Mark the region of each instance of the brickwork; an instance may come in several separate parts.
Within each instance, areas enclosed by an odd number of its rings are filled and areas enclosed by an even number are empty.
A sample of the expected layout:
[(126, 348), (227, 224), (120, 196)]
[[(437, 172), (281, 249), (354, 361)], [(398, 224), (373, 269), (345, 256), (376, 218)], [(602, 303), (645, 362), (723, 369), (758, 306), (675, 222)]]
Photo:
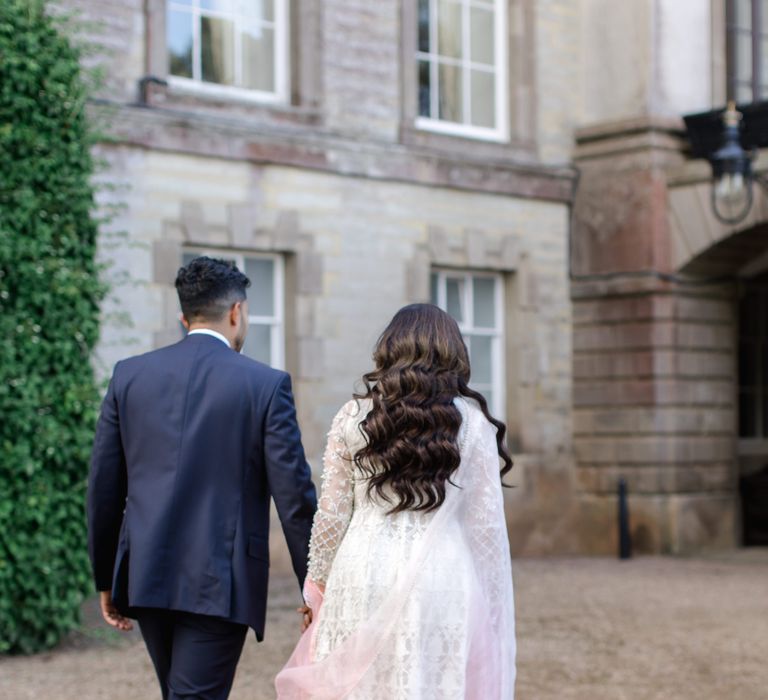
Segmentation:
[(397, 141), (400, 116), (400, 5), (392, 0), (373, 2), (365, 0), (326, 0), (323, 4), (324, 70), (323, 82), (325, 98), (324, 111), (326, 124), (330, 129), (387, 141)]
[(146, 26), (143, 0), (54, 0), (53, 5), (67, 14), (70, 18), (69, 23), (75, 33), (88, 47), (85, 63), (92, 68), (97, 66), (103, 70), (103, 78), (100, 93), (103, 97), (120, 101), (136, 101), (138, 81), (144, 73), (144, 62), (146, 46)]
[[(376, 337), (398, 307), (426, 299), (430, 266), (449, 264), (478, 269), (500, 269), (506, 274), (508, 374), (516, 378), (509, 386), (512, 438), (520, 456), (510, 481), (519, 486), (510, 493), (510, 525), (516, 532), (517, 549), (536, 553), (561, 550), (555, 525), (567, 516), (548, 501), (569, 496), (540, 486), (545, 474), (562, 482), (572, 478), (570, 410), (570, 307), (566, 268), (567, 209), (560, 204), (361, 179), (275, 166), (261, 166), (119, 147), (106, 150), (113, 179), (133, 183), (119, 224), (125, 225), (128, 235), (103, 251), (104, 257), (131, 274), (114, 292), (111, 309), (123, 313), (114, 323), (107, 318), (101, 352), (105, 368), (123, 356), (161, 345), (179, 338), (178, 311), (172, 281), (185, 245), (281, 252), (295, 263), (294, 285), (285, 291), (295, 313), (287, 334), (291, 344), (288, 369), (292, 372), (306, 448), (318, 472), (325, 434), (335, 411), (350, 395), (359, 376), (370, 367), (370, 356)], [(551, 518), (546, 537), (538, 530)], [(127, 331), (132, 339), (130, 346), (123, 341)]]
[[(155, 347), (179, 337), (178, 310), (171, 282), (185, 246), (281, 253), (286, 259), (286, 361), (293, 375), (306, 445), (316, 471), (329, 421), (368, 364), (376, 336), (399, 305), (428, 298), (431, 266), (495, 270), (504, 277), (507, 420), (517, 463), (505, 498), (514, 553), (614, 552), (616, 543), (616, 483), (621, 476), (629, 482), (634, 540), (641, 551), (680, 551), (735, 542), (736, 422), (735, 286), (703, 284), (721, 268), (718, 248), (739, 233), (715, 223), (708, 209), (707, 170), (686, 160), (678, 111), (709, 96), (711, 82), (677, 68), (697, 64), (709, 49), (701, 38), (680, 50), (685, 21), (703, 37), (713, 20), (697, 1), (666, 0), (620, 3), (607, 0), (510, 0), (510, 142), (502, 144), (426, 132), (415, 127), (414, 16), (399, 0), (292, 0), (291, 100), (276, 106), (151, 84), (140, 102), (139, 80), (146, 75), (167, 78), (164, 33), (165, 0), (58, 0), (59, 6), (81, 12), (81, 35), (102, 45), (88, 61), (105, 66), (104, 104), (92, 110), (108, 119), (116, 143), (100, 147), (110, 165), (99, 203), (122, 206), (102, 236), (100, 250), (114, 289), (106, 303), (98, 370), (105, 375), (118, 358)], [(768, 218), (768, 199), (760, 194), (747, 225), (753, 233), (743, 251), (761, 265), (761, 226)], [(581, 173), (574, 201), (575, 164)]]
[[(679, 167), (680, 157), (672, 147), (671, 134), (652, 137), (658, 126), (648, 122), (643, 139), (632, 135), (629, 149), (627, 134), (605, 131), (603, 145), (594, 132), (584, 137), (582, 187), (576, 209), (573, 254), (573, 411), (574, 448), (585, 549), (601, 552), (616, 551), (616, 492), (620, 477), (627, 481), (635, 544), (640, 551), (680, 552), (703, 547), (732, 545), (737, 539), (735, 490), (738, 474), (736, 446), (736, 292), (734, 285), (676, 275), (667, 193), (670, 172)], [(608, 206), (600, 206), (598, 199), (610, 199)]]
[(567, 0), (536, 0), (535, 5), (536, 50), (535, 54), (537, 110), (536, 114), (537, 130), (537, 142), (541, 158), (547, 162), (566, 163), (571, 161), (573, 152), (573, 131), (578, 126), (582, 107), (582, 38), (579, 30), (581, 18), (580, 4)]

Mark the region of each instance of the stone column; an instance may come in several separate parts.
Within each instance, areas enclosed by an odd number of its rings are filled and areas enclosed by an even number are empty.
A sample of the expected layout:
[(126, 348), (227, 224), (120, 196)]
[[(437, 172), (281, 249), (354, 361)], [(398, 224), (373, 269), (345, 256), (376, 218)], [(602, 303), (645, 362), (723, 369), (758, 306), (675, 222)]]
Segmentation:
[(581, 176), (575, 204), (571, 254), (573, 315), (574, 437), (584, 550), (597, 553), (615, 553), (617, 545), (616, 490), (621, 476), (628, 482), (632, 534), (637, 552), (680, 552), (735, 545), (736, 473), (735, 378), (735, 290), (733, 284), (679, 273), (671, 254), (667, 171), (683, 162), (679, 122), (646, 118), (585, 130), (578, 134), (576, 160)]

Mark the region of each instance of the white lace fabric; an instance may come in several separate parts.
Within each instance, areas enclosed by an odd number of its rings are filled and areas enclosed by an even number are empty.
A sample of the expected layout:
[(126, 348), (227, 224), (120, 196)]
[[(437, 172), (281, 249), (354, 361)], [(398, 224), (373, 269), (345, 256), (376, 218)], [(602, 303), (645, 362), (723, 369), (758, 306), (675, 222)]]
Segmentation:
[(494, 429), (474, 402), (459, 398), (455, 401), (463, 417), (460, 437), (461, 464), (447, 489), (445, 503), (434, 513), (407, 511), (388, 516), (389, 505), (368, 497), (366, 481), (351, 459), (364, 442), (359, 427), (371, 404), (348, 402), (334, 417), (325, 454), (321, 496), (310, 543), (309, 579), (326, 587), (320, 614), (312, 630), (311, 663), (283, 672), (280, 698), (377, 700), (511, 700), (514, 695), (515, 663), (514, 609), (510, 558)]
[(348, 449), (344, 432), (351, 410), (356, 410), (353, 402), (349, 402), (339, 412), (332, 421), (324, 454), (321, 493), (316, 514), (313, 523), (310, 545), (308, 576), (318, 584), (325, 584), (337, 550), (344, 536), (352, 516), (355, 498), (352, 455)]

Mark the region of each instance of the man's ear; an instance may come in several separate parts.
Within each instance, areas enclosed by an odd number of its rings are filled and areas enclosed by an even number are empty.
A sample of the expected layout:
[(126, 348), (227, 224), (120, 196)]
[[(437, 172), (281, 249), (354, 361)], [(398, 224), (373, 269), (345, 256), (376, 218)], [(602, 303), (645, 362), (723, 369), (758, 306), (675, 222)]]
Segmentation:
[(182, 312), (179, 316), (179, 318), (182, 324), (187, 331), (189, 331), (190, 327), (190, 323), (186, 318)]
[(231, 306), (228, 317), (230, 325), (234, 327), (237, 326), (240, 320), (242, 303), (241, 301), (237, 301)]

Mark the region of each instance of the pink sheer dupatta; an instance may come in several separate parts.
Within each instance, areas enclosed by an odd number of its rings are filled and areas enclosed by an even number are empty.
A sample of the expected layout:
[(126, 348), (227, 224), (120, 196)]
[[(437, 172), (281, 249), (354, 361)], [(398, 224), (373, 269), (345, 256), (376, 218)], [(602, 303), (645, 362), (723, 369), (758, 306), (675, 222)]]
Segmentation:
[[(461, 488), (450, 486), (444, 503), (434, 516), (378, 608), (372, 611), (369, 617), (326, 657), (317, 660), (315, 653), (315, 640), (323, 615), (323, 595), (310, 579), (306, 582), (304, 596), (314, 615), (313, 623), (302, 636), (290, 659), (275, 680), (278, 700), (340, 700), (354, 691), (376, 660), (380, 650), (395, 639), (399, 620), (405, 606), (429, 563), (430, 555), (449, 524), (458, 518), (467, 546), (467, 569), (472, 572), (473, 580), (467, 605), (465, 700), (512, 700), (514, 693), (515, 665), (514, 609), (509, 551), (493, 429), (483, 417), (482, 421), (490, 429), (468, 453), (455, 477)], [(475, 428), (481, 432), (486, 429), (475, 420)]]
[(314, 621), (302, 636), (292, 656), (277, 677), (275, 683), (279, 700), (338, 700), (354, 689), (375, 659), (378, 651), (387, 640), (418, 577), (424, 561), (445, 523), (454, 513), (458, 504), (458, 498), (448, 499), (434, 517), (402, 574), (377, 610), (373, 612), (366, 622), (354, 632), (328, 656), (319, 660), (314, 659), (314, 641), (322, 616), (322, 594), (312, 581), (307, 582), (304, 593), (307, 604), (313, 609)]

